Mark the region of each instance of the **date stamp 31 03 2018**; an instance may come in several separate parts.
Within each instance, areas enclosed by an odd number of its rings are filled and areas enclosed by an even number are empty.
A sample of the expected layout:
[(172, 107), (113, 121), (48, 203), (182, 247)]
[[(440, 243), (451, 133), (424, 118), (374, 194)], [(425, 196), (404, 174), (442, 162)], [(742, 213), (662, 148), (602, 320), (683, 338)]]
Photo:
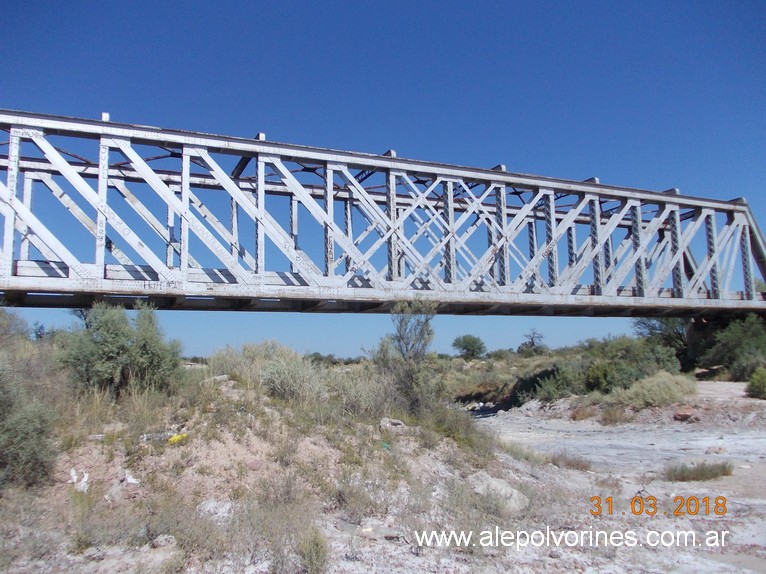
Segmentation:
[(693, 496), (675, 496), (672, 503), (664, 509), (655, 497), (650, 495), (644, 496), (637, 495), (626, 501), (624, 508), (611, 496), (606, 497), (594, 496), (590, 498), (591, 507), (589, 511), (592, 516), (632, 515), (637, 516), (681, 516), (686, 515), (725, 516), (727, 512), (727, 499), (723, 496), (712, 497), (708, 496), (701, 497)]

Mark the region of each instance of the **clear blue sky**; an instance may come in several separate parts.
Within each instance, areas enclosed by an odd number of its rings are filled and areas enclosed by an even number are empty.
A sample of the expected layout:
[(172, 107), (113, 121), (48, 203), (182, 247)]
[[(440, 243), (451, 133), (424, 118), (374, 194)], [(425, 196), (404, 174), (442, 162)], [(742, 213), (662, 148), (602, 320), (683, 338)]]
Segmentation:
[[(245, 136), (264, 131), (270, 140), (379, 153), (393, 147), (403, 157), (489, 167), (503, 162), (512, 171), (575, 179), (599, 176), (602, 182), (655, 190), (677, 187), (685, 194), (725, 199), (746, 196), (763, 228), (766, 222), (766, 2), (467, 2), (455, 5), (440, 1), (338, 2), (23, 2), (11, 0), (4, 5), (0, 84), (0, 107), (93, 118), (108, 110), (115, 121)], [(182, 340), (187, 354), (203, 354), (224, 345), (275, 337), (301, 351), (355, 355), (372, 346), (391, 324), (386, 316), (160, 312), (166, 334)], [(530, 328), (538, 328), (553, 347), (631, 330), (628, 320), (438, 317), (434, 349), (447, 352), (454, 337), (468, 332), (482, 337), (490, 348), (516, 347)], [(58, 326), (72, 321), (64, 311), (23, 310), (28, 319)]]

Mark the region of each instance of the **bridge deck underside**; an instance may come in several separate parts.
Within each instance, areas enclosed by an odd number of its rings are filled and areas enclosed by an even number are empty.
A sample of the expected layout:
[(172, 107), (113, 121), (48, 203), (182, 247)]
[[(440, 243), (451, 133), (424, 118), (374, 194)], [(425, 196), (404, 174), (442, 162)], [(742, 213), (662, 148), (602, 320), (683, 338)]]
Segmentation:
[(160, 308), (324, 312), (388, 312), (396, 301), (419, 298), (437, 302), (441, 313), (624, 316), (687, 316), (766, 310), (763, 293), (756, 289), (766, 270), (764, 240), (746, 203), (721, 201), (534, 176), (398, 159), (393, 152), (378, 156), (244, 139), (0, 110), (0, 129), (9, 134), (0, 154), (0, 225), (3, 231), (0, 258), (0, 291), (8, 304), (59, 307), (85, 306), (95, 299), (129, 303), (147, 298)]

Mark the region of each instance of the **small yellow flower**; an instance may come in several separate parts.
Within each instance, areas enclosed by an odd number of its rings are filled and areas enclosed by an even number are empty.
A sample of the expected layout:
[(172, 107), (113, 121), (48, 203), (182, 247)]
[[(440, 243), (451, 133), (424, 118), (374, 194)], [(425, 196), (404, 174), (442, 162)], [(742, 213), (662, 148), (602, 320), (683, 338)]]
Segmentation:
[(187, 439), (189, 434), (185, 433), (180, 433), (182, 434), (177, 434), (172, 436), (168, 439), (168, 443), (171, 445), (183, 444)]

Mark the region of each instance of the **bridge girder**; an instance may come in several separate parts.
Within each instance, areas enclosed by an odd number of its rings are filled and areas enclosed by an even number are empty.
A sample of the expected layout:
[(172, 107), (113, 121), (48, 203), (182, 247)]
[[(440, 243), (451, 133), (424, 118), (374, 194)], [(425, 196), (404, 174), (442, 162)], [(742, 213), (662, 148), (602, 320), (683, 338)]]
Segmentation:
[(387, 312), (397, 300), (425, 299), (437, 302), (442, 313), (625, 316), (699, 316), (766, 310), (766, 303), (755, 283), (766, 275), (766, 245), (748, 205), (742, 200), (722, 201), (613, 186), (512, 173), (397, 158), (394, 152), (376, 155), (326, 149), (125, 124), (0, 110), (0, 128), (9, 136), (0, 159), (0, 224), (3, 230), (0, 258), (0, 292), (9, 305), (79, 307), (95, 299), (130, 303), (147, 298), (161, 308), (260, 310), (322, 312)]

